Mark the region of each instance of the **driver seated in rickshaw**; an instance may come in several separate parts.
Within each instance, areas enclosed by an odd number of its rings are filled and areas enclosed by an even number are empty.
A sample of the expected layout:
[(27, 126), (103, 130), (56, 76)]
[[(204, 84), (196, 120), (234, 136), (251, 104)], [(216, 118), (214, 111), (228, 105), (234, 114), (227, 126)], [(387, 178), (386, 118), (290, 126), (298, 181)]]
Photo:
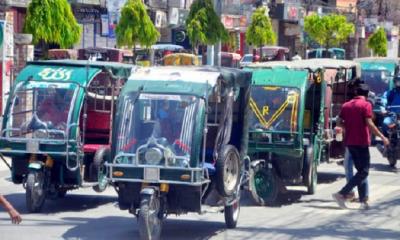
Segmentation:
[(179, 131), (175, 131), (176, 126), (175, 126), (174, 122), (174, 118), (175, 112), (174, 110), (170, 108), (170, 104), (169, 101), (163, 101), (160, 108), (157, 113), (157, 120), (154, 127), (153, 136), (157, 138), (164, 138), (169, 142), (167, 143), (171, 144), (176, 140), (178, 136), (176, 136)]
[(61, 130), (66, 130), (66, 123), (68, 116), (68, 105), (69, 101), (66, 100), (67, 94), (67, 90), (63, 89), (54, 89), (49, 91), (49, 93), (39, 105), (37, 114), (40, 120), (46, 123), (47, 127), (54, 128)]

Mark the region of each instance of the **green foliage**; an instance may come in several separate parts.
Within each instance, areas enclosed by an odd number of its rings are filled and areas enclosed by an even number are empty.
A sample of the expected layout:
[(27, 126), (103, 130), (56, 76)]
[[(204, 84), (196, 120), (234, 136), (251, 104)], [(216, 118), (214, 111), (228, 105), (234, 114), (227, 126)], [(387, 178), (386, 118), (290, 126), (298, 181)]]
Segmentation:
[(270, 18), (266, 14), (266, 7), (260, 7), (255, 10), (252, 16), (251, 23), (247, 30), (246, 35), (246, 40), (248, 44), (253, 45), (258, 47), (262, 47), (264, 45), (272, 45), (276, 43), (276, 35), (273, 30)]
[(232, 32), (234, 33), (229, 33), (227, 42), (226, 42), (230, 52), (235, 52), (237, 49), (237, 38), (236, 33)]
[(61, 48), (69, 48), (80, 40), (81, 29), (77, 22), (69, 4), (67, 0), (32, 0), (28, 7), (24, 28), (24, 33), (29, 33), (33, 35), (33, 43), (35, 44), (42, 40), (47, 43), (52, 43), (60, 45)]
[(334, 14), (326, 15), (321, 17), (316, 14), (305, 17), (304, 25), (304, 29), (313, 40), (326, 48), (335, 47), (339, 46), (341, 43), (346, 41), (350, 34), (355, 33), (355, 28), (353, 24), (348, 22), (345, 16), (341, 15)]
[(368, 38), (368, 48), (369, 48), (373, 51), (374, 55), (382, 57), (386, 57), (387, 55), (387, 39), (386, 34), (384, 28), (379, 28), (377, 31)]
[(143, 3), (141, 0), (128, 0), (123, 7), (121, 11), (121, 17), (117, 25), (115, 30), (117, 43), (118, 46), (123, 46), (134, 47), (138, 44), (148, 47), (156, 43), (160, 35), (147, 13), (147, 12)]
[(211, 0), (197, 0), (192, 3), (188, 17), (186, 21), (186, 26), (187, 32), (189, 39), (193, 46), (197, 47), (200, 44), (211, 45), (216, 43), (221, 40), (225, 42), (229, 39), (228, 33), (219, 18), (215, 11)]

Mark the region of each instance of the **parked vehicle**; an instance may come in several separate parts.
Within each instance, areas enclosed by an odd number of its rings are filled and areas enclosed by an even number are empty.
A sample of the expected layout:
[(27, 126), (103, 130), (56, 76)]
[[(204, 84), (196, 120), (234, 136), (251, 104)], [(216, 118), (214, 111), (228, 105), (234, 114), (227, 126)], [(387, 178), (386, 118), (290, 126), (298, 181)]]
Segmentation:
[(289, 48), (285, 47), (277, 46), (265, 46), (260, 49), (262, 49), (262, 53), (260, 55), (260, 50), (259, 48), (255, 49), (256, 53), (259, 57), (259, 61), (261, 62), (274, 61), (284, 61), (289, 59)]
[(112, 48), (108, 48), (92, 47), (94, 48), (89, 48), (79, 49), (78, 52), (78, 60), (104, 61), (111, 62), (130, 63), (134, 63), (133, 60), (133, 54), (132, 50), (122, 49)]
[[(386, 156), (391, 167), (395, 167), (398, 159), (400, 158), (400, 115), (394, 112), (390, 112), (390, 108), (389, 110), (388, 115), (389, 116), (393, 119), (393, 124), (389, 126), (387, 132), (390, 143), (386, 150)], [(395, 106), (396, 108), (400, 107), (400, 106)]]
[(164, 66), (199, 66), (200, 64), (200, 62), (199, 57), (193, 54), (183, 53), (173, 53), (175, 54), (170, 54), (166, 56), (164, 56), (163, 63)]
[(181, 214), (191, 212), (204, 213), (208, 211), (224, 212), (226, 227), (231, 228), (237, 227), (240, 205), (240, 187), (246, 176), (244, 168), (246, 156), (247, 120), (245, 115), (251, 78), (250, 73), (232, 69), (201, 67), (154, 67), (140, 69), (128, 80), (119, 98), (119, 105), (114, 124), (112, 155), (111, 161), (106, 164), (110, 180), (117, 190), (120, 210), (128, 210), (138, 218), (140, 239), (160, 239), (162, 222), (169, 214)]
[(223, 67), (236, 68), (240, 68), (240, 65), (241, 55), (237, 53), (225, 52), (221, 52), (221, 66)]
[(341, 48), (329, 48), (327, 51), (326, 48), (319, 48), (315, 49), (307, 50), (307, 59), (320, 58), (332, 58), (341, 60), (345, 60), (345, 50)]
[(52, 60), (67, 59), (77, 60), (77, 50), (73, 49), (52, 49), (48, 50), (48, 58)]
[(317, 168), (321, 160), (326, 142), (324, 138), (324, 129), (325, 121), (324, 114), (325, 104), (326, 82), (323, 78), (323, 70), (317, 67), (313, 70), (293, 67), (289, 64), (284, 66), (282, 61), (281, 64), (274, 64), (270, 66), (260, 64), (251, 66), (253, 72), (250, 105), (251, 110), (249, 118), (249, 144), (248, 153), (251, 159), (249, 188), (255, 201), (261, 205), (275, 203), (279, 196), (281, 186), (296, 185), (306, 185), (308, 194), (315, 194), (317, 182)]
[(39, 212), (47, 198), (64, 197), (67, 191), (81, 187), (90, 186), (97, 192), (103, 191), (107, 185), (103, 164), (109, 153), (110, 135), (115, 99), (121, 87), (129, 76), (132, 66), (116, 63), (77, 61), (47, 61), (31, 62), (21, 71), (16, 80), (7, 103), (2, 124), (2, 129), (0, 139), (0, 152), (4, 155), (10, 157), (12, 162), (11, 178), (14, 183), (19, 184), (23, 183), (26, 189), (26, 204), (29, 212)]
[(148, 67), (149, 66), (156, 66), (163, 65), (163, 58), (167, 55), (184, 51), (184, 49), (182, 46), (173, 44), (154, 44), (156, 45), (152, 45), (149, 49), (142, 48), (144, 49), (139, 49), (135, 51), (135, 64)]
[(241, 59), (239, 64), (240, 66), (240, 68), (242, 68), (246, 67), (251, 64), (253, 63), (253, 54), (245, 54)]

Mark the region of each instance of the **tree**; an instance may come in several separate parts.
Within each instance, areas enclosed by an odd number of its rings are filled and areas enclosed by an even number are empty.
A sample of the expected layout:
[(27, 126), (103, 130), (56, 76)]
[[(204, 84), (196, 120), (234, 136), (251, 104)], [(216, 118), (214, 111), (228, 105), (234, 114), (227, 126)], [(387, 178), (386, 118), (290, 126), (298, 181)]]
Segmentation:
[(68, 48), (72, 46), (80, 40), (81, 29), (77, 22), (69, 4), (67, 0), (32, 0), (28, 6), (24, 29), (24, 33), (29, 33), (33, 35), (33, 43), (36, 44), (41, 41), (48, 43), (58, 44), (62, 48)]
[(276, 35), (272, 27), (271, 21), (269, 17), (266, 13), (267, 9), (266, 7), (259, 7), (253, 12), (251, 22), (246, 32), (246, 40), (249, 45), (253, 45), (260, 48), (260, 58), (262, 53), (262, 46), (267, 45), (272, 45), (276, 43)]
[(373, 52), (374, 55), (382, 57), (386, 57), (387, 55), (387, 40), (386, 33), (384, 29), (385, 28), (380, 27), (377, 31), (368, 38), (368, 48), (370, 48)]
[(326, 15), (321, 17), (316, 14), (305, 17), (304, 25), (304, 29), (313, 40), (319, 44), (327, 49), (331, 47), (337, 46), (346, 41), (350, 34), (355, 33), (355, 28), (353, 24), (348, 22), (345, 16), (341, 15), (334, 14)]
[(133, 47), (136, 51), (136, 44), (140, 44), (142, 46), (149, 47), (157, 42), (160, 35), (150, 18), (142, 1), (140, 0), (128, 0), (123, 7), (121, 11), (121, 16), (115, 30), (117, 43), (118, 46), (124, 46)]
[(189, 14), (186, 23), (187, 34), (195, 52), (197, 53), (197, 49), (200, 44), (209, 45), (215, 44), (220, 41), (228, 41), (229, 38), (228, 33), (215, 11), (211, 0), (195, 0), (191, 5)]

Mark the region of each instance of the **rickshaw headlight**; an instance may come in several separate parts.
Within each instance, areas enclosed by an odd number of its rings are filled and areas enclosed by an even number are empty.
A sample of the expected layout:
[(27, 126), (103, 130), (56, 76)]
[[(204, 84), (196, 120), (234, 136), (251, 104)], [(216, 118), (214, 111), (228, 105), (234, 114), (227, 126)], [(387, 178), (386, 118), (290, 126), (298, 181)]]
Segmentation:
[(145, 159), (147, 164), (156, 165), (157, 165), (161, 162), (163, 155), (161, 150), (157, 148), (149, 148), (145, 153)]

